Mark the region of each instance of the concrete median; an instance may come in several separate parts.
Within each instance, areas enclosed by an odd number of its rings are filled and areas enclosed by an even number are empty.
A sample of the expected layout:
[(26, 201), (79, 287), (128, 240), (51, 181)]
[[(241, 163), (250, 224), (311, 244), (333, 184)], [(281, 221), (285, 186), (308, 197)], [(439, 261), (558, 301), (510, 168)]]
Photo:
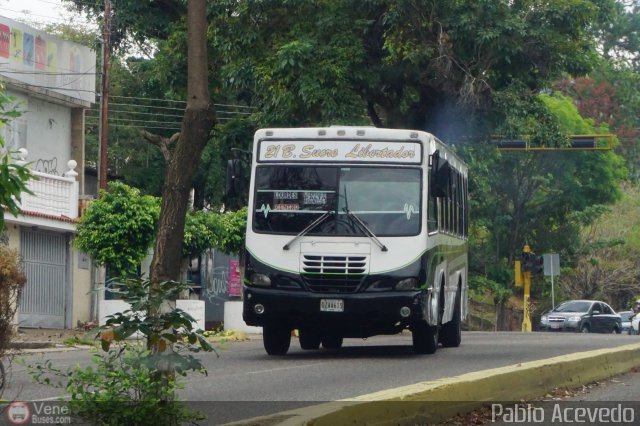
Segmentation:
[(621, 374), (640, 366), (640, 343), (617, 347), (570, 354), (542, 360), (521, 363), (503, 367), (468, 373), (458, 376), (420, 383), (377, 392), (345, 400), (335, 401), (228, 424), (233, 426), (266, 425), (297, 426), (301, 425), (330, 426), (346, 424), (353, 425), (397, 425), (436, 424), (459, 414), (465, 413), (495, 401), (502, 402), (528, 400), (539, 397), (556, 388), (574, 388)]

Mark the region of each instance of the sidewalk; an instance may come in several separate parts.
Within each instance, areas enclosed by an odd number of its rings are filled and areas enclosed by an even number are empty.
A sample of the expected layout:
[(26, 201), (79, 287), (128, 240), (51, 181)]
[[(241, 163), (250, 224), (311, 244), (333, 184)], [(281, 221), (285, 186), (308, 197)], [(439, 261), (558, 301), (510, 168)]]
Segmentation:
[[(85, 349), (99, 344), (99, 340), (95, 340), (97, 332), (91, 329), (87, 330), (83, 329), (55, 329), (33, 328), (20, 328), (15, 336), (11, 339), (10, 348), (14, 350), (62, 349), (68, 350), (73, 349)], [(256, 335), (248, 334), (242, 331), (233, 330), (221, 332), (204, 332), (210, 343), (242, 341), (261, 338), (261, 335)]]
[(11, 340), (10, 348), (20, 350), (30, 349), (61, 348), (86, 347), (95, 339), (95, 332), (91, 332), (83, 329), (56, 329), (34, 328), (19, 328), (17, 332)]

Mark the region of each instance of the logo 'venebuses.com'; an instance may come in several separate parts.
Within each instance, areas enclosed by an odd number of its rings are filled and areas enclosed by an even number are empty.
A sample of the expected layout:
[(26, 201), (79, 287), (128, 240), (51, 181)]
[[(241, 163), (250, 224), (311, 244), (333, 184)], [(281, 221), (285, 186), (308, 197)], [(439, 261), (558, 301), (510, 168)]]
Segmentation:
[(29, 420), (30, 416), (30, 412), (29, 408), (27, 404), (23, 402), (12, 402), (9, 406), (6, 412), (8, 420), (13, 424), (19, 425), (26, 424)]

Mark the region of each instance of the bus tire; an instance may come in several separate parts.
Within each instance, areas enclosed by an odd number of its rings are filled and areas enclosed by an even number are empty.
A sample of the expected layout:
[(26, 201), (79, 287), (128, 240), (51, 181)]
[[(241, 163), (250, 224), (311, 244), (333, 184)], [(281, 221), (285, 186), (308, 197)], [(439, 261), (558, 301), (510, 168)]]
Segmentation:
[(319, 349), (321, 342), (320, 336), (315, 331), (307, 329), (299, 329), (299, 341), (300, 347), (304, 350), (315, 350)]
[(291, 336), (291, 329), (280, 324), (268, 324), (263, 327), (263, 342), (265, 350), (268, 355), (282, 356), (286, 354), (290, 346)]
[(440, 332), (440, 337), (443, 347), (459, 347), (461, 340), (461, 291), (458, 289), (455, 300), (453, 315), (451, 321), (443, 325)]
[(323, 336), (321, 340), (323, 348), (328, 349), (339, 349), (342, 347), (343, 343), (343, 337), (337, 334), (330, 334)]
[(432, 354), (436, 352), (438, 344), (438, 331), (437, 327), (433, 327), (425, 322), (414, 325), (411, 330), (412, 331), (413, 349), (418, 354)]

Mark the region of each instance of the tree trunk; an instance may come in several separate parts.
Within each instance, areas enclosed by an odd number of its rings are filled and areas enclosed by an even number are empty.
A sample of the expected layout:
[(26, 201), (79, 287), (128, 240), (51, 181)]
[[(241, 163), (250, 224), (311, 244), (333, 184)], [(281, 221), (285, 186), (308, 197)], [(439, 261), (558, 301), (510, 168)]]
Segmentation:
[(180, 135), (167, 167), (162, 197), (162, 204), (154, 254), (150, 270), (150, 279), (154, 282), (179, 279), (185, 219), (192, 179), (196, 171), (204, 148), (215, 123), (215, 111), (213, 103), (209, 98), (208, 83), (206, 0), (188, 0), (188, 93), (187, 104), (181, 127)]

